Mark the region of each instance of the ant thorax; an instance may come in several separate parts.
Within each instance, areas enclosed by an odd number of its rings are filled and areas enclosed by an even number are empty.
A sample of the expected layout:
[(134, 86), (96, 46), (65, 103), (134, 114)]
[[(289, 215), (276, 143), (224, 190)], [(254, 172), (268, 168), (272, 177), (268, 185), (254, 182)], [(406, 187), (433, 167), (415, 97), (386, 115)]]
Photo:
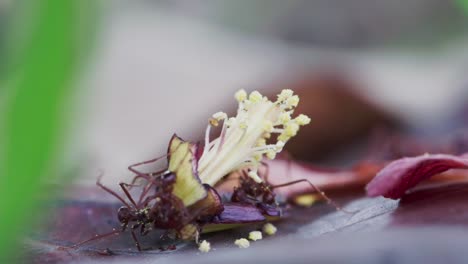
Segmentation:
[(190, 218), (187, 209), (183, 203), (182, 200), (173, 194), (173, 190), (176, 179), (175, 174), (167, 170), (158, 176), (149, 176), (152, 178), (146, 178), (147, 183), (142, 189), (139, 201), (134, 209), (134, 218), (138, 224), (151, 224), (152, 228), (163, 229), (179, 229), (186, 225)]
[(247, 203), (254, 205), (265, 211), (271, 208), (275, 208), (278, 206), (275, 198), (276, 196), (273, 190), (271, 185), (266, 181), (258, 182), (246, 175), (242, 175), (239, 179), (240, 183), (239, 187), (235, 187), (231, 199), (232, 202), (236, 202)]

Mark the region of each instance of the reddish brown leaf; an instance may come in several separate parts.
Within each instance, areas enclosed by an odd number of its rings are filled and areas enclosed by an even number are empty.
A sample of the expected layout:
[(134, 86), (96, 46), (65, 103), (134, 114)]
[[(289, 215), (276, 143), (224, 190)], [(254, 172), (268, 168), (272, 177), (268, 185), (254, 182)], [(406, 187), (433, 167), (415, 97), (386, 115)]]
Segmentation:
[[(458, 156), (443, 154), (428, 154), (409, 158), (403, 158), (392, 162), (382, 169), (370, 183), (366, 186), (367, 195), (373, 197), (382, 195), (382, 196), (393, 199), (399, 199), (405, 194), (407, 190), (415, 186), (422, 181), (426, 180), (435, 175), (453, 169), (468, 169), (468, 156)], [(454, 179), (460, 179), (460, 174), (458, 173), (453, 174)], [(445, 181), (449, 176), (450, 175), (445, 175)]]

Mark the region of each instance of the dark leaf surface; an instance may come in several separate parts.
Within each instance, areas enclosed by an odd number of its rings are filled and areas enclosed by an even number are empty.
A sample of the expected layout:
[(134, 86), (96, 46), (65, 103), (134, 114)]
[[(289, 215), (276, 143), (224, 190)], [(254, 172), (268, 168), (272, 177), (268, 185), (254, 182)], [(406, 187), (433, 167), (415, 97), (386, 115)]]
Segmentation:
[[(161, 233), (155, 232), (143, 239), (143, 244), (152, 248), (141, 253), (137, 252), (128, 233), (123, 234), (81, 247), (77, 250), (57, 250), (57, 246), (69, 245), (75, 242), (84, 240), (97, 233), (107, 232), (118, 225), (116, 218), (117, 204), (111, 203), (83, 201), (66, 201), (53, 206), (45, 229), (35, 234), (25, 245), (31, 261), (37, 263), (67, 263), (71, 262), (102, 263), (224, 263), (228, 260), (237, 263), (275, 263), (298, 262), (333, 263), (413, 263), (417, 262), (436, 263), (443, 258), (451, 260), (451, 263), (463, 263), (468, 256), (459, 246), (468, 243), (468, 184), (456, 184), (417, 191), (405, 196), (400, 202), (381, 198), (366, 198), (360, 189), (328, 193), (331, 197), (351, 211), (357, 211), (352, 214), (337, 211), (329, 205), (322, 203), (308, 209), (293, 208), (287, 211), (285, 218), (274, 223), (278, 228), (278, 233), (271, 237), (266, 236), (263, 240), (251, 243), (250, 248), (242, 250), (233, 245), (234, 240), (241, 237), (247, 237), (250, 231), (258, 229), (261, 225), (247, 225), (236, 229), (202, 235), (202, 239), (210, 241), (214, 250), (206, 254), (199, 253), (194, 242), (177, 242), (159, 239)], [(165, 250), (170, 246), (176, 244), (176, 250)]]

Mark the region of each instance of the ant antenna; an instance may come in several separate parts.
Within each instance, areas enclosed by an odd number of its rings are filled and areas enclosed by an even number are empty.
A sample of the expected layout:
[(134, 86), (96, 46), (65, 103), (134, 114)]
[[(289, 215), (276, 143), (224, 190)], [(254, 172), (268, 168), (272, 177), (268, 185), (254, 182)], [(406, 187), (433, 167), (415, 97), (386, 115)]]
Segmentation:
[(130, 194), (127, 188), (126, 189), (127, 184), (122, 182), (120, 183), (119, 184), (119, 185), (127, 197), (134, 206), (135, 208), (139, 208), (138, 207), (133, 198)]
[(290, 182), (271, 186), (271, 189), (274, 189), (284, 187), (295, 184), (299, 183), (304, 182), (308, 183), (313, 189), (316, 192), (324, 199), (328, 202), (327, 203), (332, 205), (336, 210), (344, 212), (349, 214), (353, 214), (356, 212), (352, 211), (348, 211), (344, 209), (335, 202), (330, 198), (322, 191), (316, 186), (308, 180), (306, 179), (299, 179), (301, 180), (297, 180)]

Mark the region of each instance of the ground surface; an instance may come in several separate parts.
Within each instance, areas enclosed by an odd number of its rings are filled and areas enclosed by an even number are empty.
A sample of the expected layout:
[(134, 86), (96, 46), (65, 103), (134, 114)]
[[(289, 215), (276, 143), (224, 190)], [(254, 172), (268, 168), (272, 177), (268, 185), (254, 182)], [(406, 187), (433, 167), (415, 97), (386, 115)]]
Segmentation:
[(233, 230), (206, 235), (201, 237), (210, 241), (214, 250), (207, 254), (199, 253), (194, 243), (175, 243), (178, 249), (163, 251), (157, 248), (174, 244), (172, 241), (161, 242), (158, 232), (144, 240), (144, 244), (155, 248), (141, 253), (135, 251), (128, 233), (74, 250), (64, 251), (57, 250), (57, 245), (65, 245), (91, 237), (94, 233), (103, 233), (118, 225), (116, 219), (117, 204), (76, 201), (66, 201), (55, 206), (48, 222), (48, 231), (37, 235), (29, 244), (33, 249), (32, 255), (35, 262), (121, 263), (157, 263), (209, 263), (278, 263), (293, 262), (328, 263), (465, 263), (468, 258), (468, 253), (464, 246), (468, 241), (468, 184), (458, 184), (418, 191), (408, 195), (399, 202), (382, 198), (366, 198), (358, 191), (330, 194), (338, 201), (345, 205), (346, 210), (356, 211), (353, 214), (338, 212), (326, 204), (317, 204), (311, 208), (303, 209), (296, 208), (289, 211), (289, 216), (276, 224), (279, 230), (276, 235), (257, 242), (252, 242), (249, 249), (239, 249), (232, 244), (236, 238), (245, 237), (258, 226), (251, 226)]

